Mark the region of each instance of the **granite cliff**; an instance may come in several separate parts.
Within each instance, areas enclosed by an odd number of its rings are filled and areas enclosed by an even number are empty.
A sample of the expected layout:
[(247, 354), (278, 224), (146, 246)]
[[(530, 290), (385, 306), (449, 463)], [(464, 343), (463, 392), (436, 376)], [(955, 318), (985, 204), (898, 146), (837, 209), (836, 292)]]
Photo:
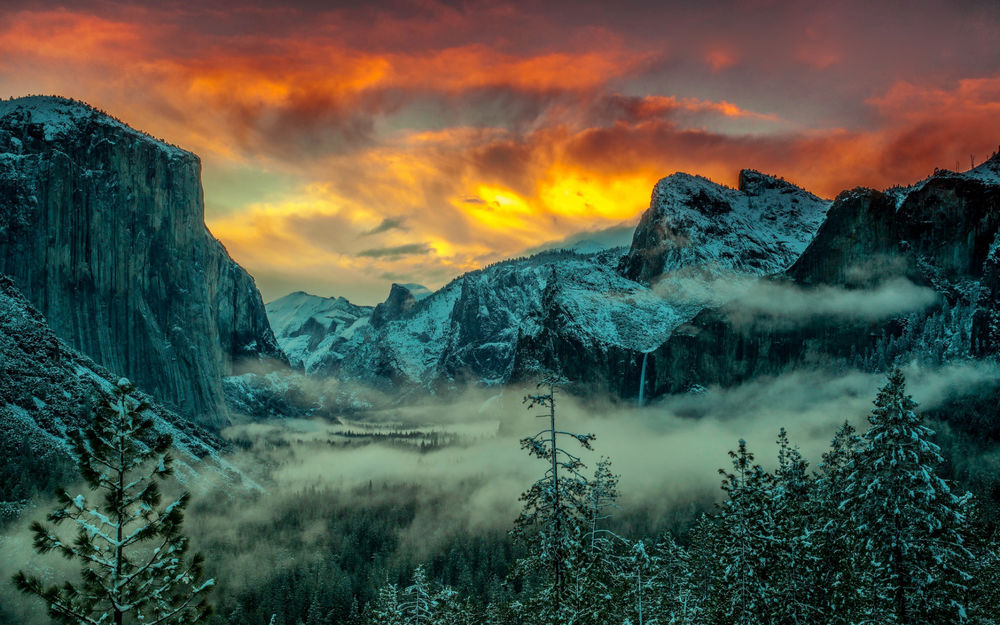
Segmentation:
[(128, 377), (162, 402), (204, 424), (221, 426), (228, 420), (221, 381), (242, 358), (283, 358), (269, 325), (261, 298), (252, 277), (233, 261), (205, 226), (199, 159), (192, 154), (141, 133), (84, 104), (56, 97), (29, 97), (0, 102), (0, 267), (46, 318), (56, 335), (106, 368)]
[[(840, 193), (812, 242), (791, 267), (764, 283), (772, 294), (789, 293), (816, 303), (814, 313), (798, 319), (753, 313), (756, 305), (747, 298), (736, 298), (722, 306), (706, 309), (678, 330), (650, 355), (647, 378), (651, 395), (674, 393), (715, 384), (726, 386), (800, 366), (851, 366), (874, 372), (913, 361), (938, 364), (954, 360), (1000, 356), (1000, 292), (997, 273), (1000, 256), (1000, 154), (968, 172), (941, 171), (915, 185), (882, 191), (860, 188)], [(883, 314), (862, 314), (861, 306), (885, 294), (885, 286), (904, 284), (936, 297), (913, 310), (885, 310)], [(856, 314), (831, 313), (830, 300), (841, 298), (858, 304)], [(899, 304), (906, 304), (898, 290), (893, 293)]]

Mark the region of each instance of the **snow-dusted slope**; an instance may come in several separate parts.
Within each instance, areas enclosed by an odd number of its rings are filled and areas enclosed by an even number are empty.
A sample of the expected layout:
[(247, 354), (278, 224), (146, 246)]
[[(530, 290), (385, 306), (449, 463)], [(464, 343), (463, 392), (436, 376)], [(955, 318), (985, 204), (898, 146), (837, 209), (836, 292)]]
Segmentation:
[[(70, 464), (67, 432), (83, 426), (88, 422), (93, 400), (98, 393), (110, 391), (119, 377), (68, 346), (54, 335), (42, 316), (18, 291), (10, 279), (0, 273), (0, 519), (5, 510), (30, 493), (24, 489), (34, 481), (49, 479), (43, 475), (58, 466)], [(227, 480), (238, 480), (239, 473), (217, 454), (225, 446), (221, 439), (157, 404), (142, 392), (136, 392), (137, 397), (146, 399), (152, 406), (148, 414), (154, 421), (156, 429), (172, 436), (177, 451), (176, 476), (190, 488), (196, 487), (193, 478), (199, 475), (216, 474)], [(5, 492), (3, 486), (9, 484), (10, 472), (19, 469), (24, 473), (13, 484), (22, 492)], [(38, 471), (26, 471), (24, 464), (31, 464)], [(65, 479), (77, 479), (71, 475)]]
[[(398, 384), (428, 386), (451, 379), (461, 371), (472, 374), (486, 384), (504, 383), (510, 374), (519, 337), (539, 333), (543, 294), (554, 278), (559, 286), (557, 300), (578, 321), (574, 331), (590, 344), (618, 346), (632, 350), (650, 349), (664, 340), (673, 328), (698, 310), (697, 306), (664, 300), (647, 287), (622, 277), (614, 268), (621, 251), (587, 255), (568, 251), (555, 251), (499, 263), (483, 270), (467, 273), (436, 292), (417, 300), (397, 317), (374, 324), (369, 323), (370, 308), (352, 306), (344, 300), (294, 293), (266, 305), (280, 343), (291, 359), (302, 363), (308, 373), (330, 374), (373, 383), (386, 378)], [(327, 327), (326, 336), (318, 341), (316, 333)]]
[(678, 173), (660, 180), (653, 190), (650, 207), (642, 217), (634, 235), (631, 248), (621, 264), (623, 275), (644, 282), (654, 282), (663, 274), (679, 268), (697, 266), (758, 274), (774, 273), (788, 267), (810, 242), (823, 220), (830, 203), (783, 180), (749, 170), (740, 171), (738, 190), (723, 186), (702, 177)]
[(280, 346), (294, 368), (313, 368), (310, 359), (324, 339), (330, 338), (323, 347), (328, 351), (333, 347), (333, 337), (344, 337), (355, 323), (371, 315), (373, 307), (354, 305), (344, 298), (324, 298), (299, 291), (270, 302), (265, 307), (270, 322)]

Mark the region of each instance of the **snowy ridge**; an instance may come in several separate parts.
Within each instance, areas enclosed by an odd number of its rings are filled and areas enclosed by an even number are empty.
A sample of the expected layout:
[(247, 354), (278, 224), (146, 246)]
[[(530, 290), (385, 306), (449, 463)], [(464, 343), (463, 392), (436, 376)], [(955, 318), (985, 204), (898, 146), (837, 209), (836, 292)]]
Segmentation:
[(393, 384), (429, 388), (438, 383), (447, 383), (457, 370), (468, 370), (483, 384), (491, 385), (507, 383), (520, 337), (541, 332), (542, 298), (554, 272), (558, 286), (554, 300), (575, 320), (569, 331), (588, 344), (639, 351), (649, 350), (663, 342), (677, 326), (693, 317), (701, 307), (697, 303), (668, 301), (647, 286), (624, 278), (616, 271), (617, 253), (579, 254), (563, 250), (499, 263), (483, 270), (469, 272), (415, 304), (403, 317), (376, 328), (359, 317), (353, 324), (334, 328), (310, 353), (292, 352), (301, 342), (304, 314), (288, 315), (293, 302), (314, 302), (310, 311), (321, 310), (325, 299), (296, 293), (269, 304), (272, 325), (290, 358), (301, 358), (306, 372), (376, 383), (382, 378), (396, 378)]
[(312, 295), (299, 291), (270, 302), (265, 307), (268, 317), (280, 346), (288, 357), (291, 365), (297, 368), (308, 368), (311, 354), (318, 349), (330, 352), (337, 337), (348, 337), (358, 321), (371, 315), (373, 307), (353, 305), (343, 297), (327, 298)]
[(29, 96), (6, 100), (0, 100), (0, 120), (10, 117), (18, 117), (21, 124), (38, 129), (45, 141), (52, 142), (89, 125), (98, 124), (114, 127), (136, 137), (155, 142), (172, 157), (183, 157), (196, 158), (194, 155), (178, 147), (140, 131), (83, 102), (57, 96)]
[(888, 189), (884, 192), (895, 201), (897, 210), (902, 207), (903, 203), (910, 194), (922, 190), (928, 182), (937, 179), (949, 179), (975, 181), (987, 186), (1000, 186), (1000, 149), (988, 159), (982, 163), (968, 170), (958, 172), (946, 169), (935, 170), (934, 174), (910, 186), (896, 186)]
[[(339, 323), (329, 322), (330, 315), (351, 305), (345, 301), (294, 293), (268, 305), (269, 318), (283, 349), (309, 373), (381, 386), (422, 388), (429, 391), (470, 380), (490, 386), (511, 381), (517, 361), (538, 362), (541, 332), (558, 332), (562, 343), (576, 345), (593, 354), (643, 354), (664, 343), (678, 326), (689, 321), (706, 306), (723, 303), (708, 299), (697, 289), (666, 289), (630, 274), (629, 260), (634, 257), (636, 267), (660, 263), (656, 276), (669, 272), (672, 280), (707, 280), (720, 273), (754, 276), (780, 271), (793, 262), (814, 236), (830, 203), (782, 180), (747, 170), (740, 173), (740, 189), (725, 188), (701, 177), (678, 173), (657, 183), (651, 203), (634, 234), (632, 248), (623, 260), (621, 248), (587, 253), (563, 248), (510, 260), (464, 274), (432, 294), (417, 299), (388, 321), (365, 316), (363, 307), (352, 307)], [(559, 327), (545, 326), (546, 305), (560, 310)], [(383, 308), (406, 294), (397, 284)]]

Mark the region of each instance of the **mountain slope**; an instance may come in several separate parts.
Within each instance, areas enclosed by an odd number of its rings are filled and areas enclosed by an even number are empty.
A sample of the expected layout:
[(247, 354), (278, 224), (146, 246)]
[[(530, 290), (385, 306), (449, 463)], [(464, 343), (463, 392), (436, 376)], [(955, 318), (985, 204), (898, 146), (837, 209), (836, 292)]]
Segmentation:
[(102, 365), (127, 376), (162, 401), (204, 423), (219, 426), (227, 421), (221, 382), (240, 358), (282, 358), (253, 279), (234, 262), (206, 228), (198, 157), (147, 136), (83, 104), (55, 97), (31, 97), (0, 102), (0, 268), (46, 317), (57, 335)]
[[(354, 305), (344, 298), (325, 298), (298, 291), (268, 303), (265, 308), (277, 340), (293, 367), (309, 370), (316, 368), (310, 357), (320, 351), (334, 351), (354, 324), (371, 316), (374, 307)], [(329, 337), (327, 342), (320, 350), (320, 343)]]
[[(108, 392), (119, 378), (61, 341), (46, 324), (43, 316), (20, 294), (11, 280), (0, 273), (0, 522), (16, 513), (21, 502), (36, 492), (50, 492), (54, 487), (77, 479), (69, 453), (66, 433), (89, 423), (94, 398), (101, 392)], [(176, 475), (181, 482), (194, 484), (194, 477), (214, 472), (230, 480), (238, 480), (238, 474), (218, 454), (225, 444), (222, 440), (152, 401), (149, 413), (159, 431), (172, 435), (177, 452)]]

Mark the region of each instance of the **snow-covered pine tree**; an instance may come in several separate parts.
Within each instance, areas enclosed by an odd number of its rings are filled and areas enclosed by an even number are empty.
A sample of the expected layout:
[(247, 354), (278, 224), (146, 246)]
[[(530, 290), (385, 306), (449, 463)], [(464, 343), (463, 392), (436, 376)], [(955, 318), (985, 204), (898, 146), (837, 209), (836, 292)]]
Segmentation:
[(433, 621), (434, 625), (480, 625), (482, 621), (481, 615), (471, 601), (460, 596), (458, 592), (449, 587), (444, 587), (434, 594), (434, 602), (436, 607)]
[(928, 625), (936, 623), (962, 623), (967, 617), (965, 598), (970, 579), (971, 555), (966, 547), (967, 519), (970, 495), (957, 495), (935, 472), (942, 459), (937, 446), (929, 440), (933, 433), (914, 410), (917, 405), (905, 391), (905, 381), (901, 370), (895, 369), (889, 374), (887, 384), (879, 392), (869, 419), (871, 426), (864, 436), (865, 446), (854, 457), (844, 484), (843, 504), (861, 537), (853, 559), (853, 566), (858, 576), (858, 597), (865, 612), (861, 617), (865, 621), (885, 624)]
[(980, 541), (975, 550), (976, 556), (974, 563), (974, 581), (970, 586), (970, 624), (975, 625), (1000, 625), (1000, 537), (995, 530), (991, 537)]
[(660, 563), (656, 554), (647, 552), (644, 541), (640, 540), (631, 545), (628, 555), (621, 559), (620, 577), (624, 591), (622, 605), (627, 619), (635, 625), (648, 625), (656, 622), (656, 612), (654, 608), (661, 593), (659, 574), (660, 570)]
[(404, 589), (402, 599), (399, 606), (402, 613), (402, 625), (431, 625), (435, 616), (436, 604), (430, 584), (423, 565), (418, 565), (414, 571), (411, 585)]
[(718, 518), (720, 534), (719, 555), (723, 563), (722, 577), (725, 615), (729, 622), (740, 625), (751, 625), (770, 622), (773, 606), (768, 603), (772, 591), (770, 574), (775, 564), (777, 546), (772, 536), (773, 522), (772, 498), (773, 478), (754, 462), (754, 455), (747, 450), (745, 441), (740, 439), (737, 451), (729, 451), (733, 468), (732, 473), (719, 469), (724, 478), (722, 487), (728, 494), (728, 499), (722, 504)]
[(651, 614), (658, 624), (691, 625), (704, 622), (702, 607), (704, 597), (695, 591), (693, 580), (694, 569), (691, 555), (688, 550), (676, 542), (672, 535), (666, 533), (656, 546), (658, 569), (656, 583), (657, 594), (651, 607)]
[(588, 451), (595, 437), (591, 434), (579, 434), (556, 429), (556, 390), (566, 380), (550, 375), (537, 386), (547, 388), (547, 393), (526, 396), (524, 400), (529, 410), (537, 406), (549, 409), (538, 417), (548, 419), (547, 426), (536, 434), (521, 440), (521, 447), (547, 464), (546, 472), (521, 497), (523, 508), (511, 533), (514, 539), (527, 547), (528, 555), (515, 564), (513, 574), (538, 585), (536, 591), (526, 612), (541, 623), (561, 624), (570, 621), (571, 608), (567, 600), (567, 563), (572, 554), (579, 553), (586, 539), (588, 479), (580, 472), (584, 467), (581, 458), (564, 447), (563, 441), (570, 439)]
[[(361, 615), (360, 608), (357, 596), (354, 596), (351, 604), (346, 622), (346, 625), (361, 625)], [(335, 622), (331, 614), (326, 619), (331, 623)]]
[[(720, 524), (715, 517), (703, 513), (696, 522), (690, 533), (687, 551), (689, 566), (688, 582), (692, 599), (696, 604), (691, 620), (676, 619), (672, 622), (688, 625), (707, 623), (719, 623), (732, 622), (728, 616), (731, 589), (723, 580), (726, 563), (723, 557), (724, 535)], [(687, 614), (686, 610), (674, 614)]]
[(318, 595), (314, 594), (310, 601), (305, 621), (305, 625), (326, 625), (321, 603)]
[(370, 625), (403, 625), (404, 621), (400, 604), (398, 586), (387, 582), (379, 588), (374, 601), (366, 608), (367, 616), (366, 622)]
[(628, 543), (605, 526), (618, 497), (618, 476), (612, 472), (610, 459), (602, 458), (596, 464), (594, 475), (587, 485), (584, 501), (586, 507), (584, 536), (577, 549), (567, 554), (567, 567), (572, 573), (568, 584), (566, 601), (576, 623), (583, 625), (602, 625), (607, 622), (613, 606), (620, 602), (616, 586), (621, 576), (621, 559), (616, 552), (619, 548), (628, 548)]
[(846, 625), (860, 620), (855, 593), (858, 584), (850, 557), (858, 547), (859, 536), (847, 512), (841, 505), (844, 484), (849, 474), (851, 465), (863, 442), (853, 426), (845, 421), (835, 434), (829, 450), (823, 454), (811, 497), (810, 507), (814, 516), (814, 524), (809, 536), (814, 563), (808, 583), (812, 583), (814, 604), (820, 609), (822, 621), (834, 625)]
[(817, 589), (811, 581), (821, 563), (815, 552), (817, 546), (811, 535), (816, 528), (816, 509), (812, 506), (814, 482), (808, 472), (808, 464), (795, 447), (791, 445), (786, 430), (782, 427), (777, 438), (778, 449), (778, 463), (774, 476), (770, 507), (772, 525), (768, 534), (770, 543), (774, 546), (770, 577), (770, 592), (766, 602), (772, 606), (775, 622), (796, 623), (816, 622), (823, 612), (818, 604)]
[(596, 464), (594, 475), (588, 486), (586, 498), (588, 510), (589, 527), (587, 541), (589, 550), (593, 553), (601, 551), (602, 545), (606, 545), (620, 539), (602, 525), (611, 517), (611, 510), (616, 506), (616, 502), (619, 496), (618, 486), (619, 476), (612, 472), (610, 458), (602, 457)]
[(121, 625), (127, 621), (147, 625), (194, 624), (211, 613), (207, 598), (214, 580), (203, 580), (201, 555), (187, 559), (188, 540), (181, 532), (184, 509), (189, 499), (187, 492), (163, 507), (158, 482), (171, 474), (171, 436), (157, 433), (147, 413), (149, 406), (130, 397), (135, 387), (122, 377), (109, 396), (102, 397), (97, 404), (93, 422), (86, 430), (70, 433), (70, 440), (80, 473), (93, 492), (104, 492), (100, 504), (91, 503), (84, 494), (72, 496), (63, 489), (58, 492), (60, 507), (48, 515), (49, 522), (58, 526), (68, 520), (78, 530), (74, 540), (64, 540), (54, 529), (37, 522), (32, 525), (35, 549), (41, 553), (56, 552), (82, 564), (81, 584), (45, 587), (39, 578), (19, 572), (13, 580), (21, 591), (43, 598), (53, 621), (68, 625)]

